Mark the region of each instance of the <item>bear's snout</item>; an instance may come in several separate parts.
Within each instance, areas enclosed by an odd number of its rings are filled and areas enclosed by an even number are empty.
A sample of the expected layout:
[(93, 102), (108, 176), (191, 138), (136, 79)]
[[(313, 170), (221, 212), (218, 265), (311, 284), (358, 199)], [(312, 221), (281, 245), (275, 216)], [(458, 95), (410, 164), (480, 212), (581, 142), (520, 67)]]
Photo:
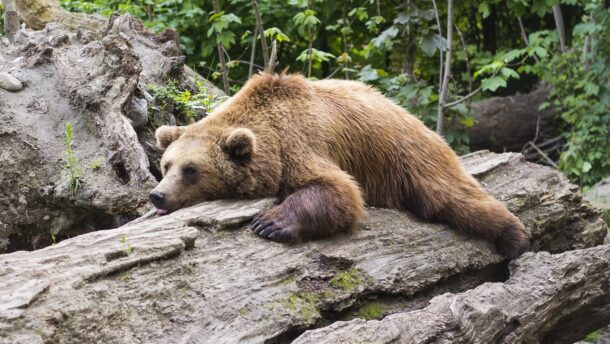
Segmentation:
[(155, 207), (159, 208), (163, 208), (165, 204), (166, 198), (164, 193), (157, 191), (153, 191), (149, 194), (149, 198), (151, 202)]

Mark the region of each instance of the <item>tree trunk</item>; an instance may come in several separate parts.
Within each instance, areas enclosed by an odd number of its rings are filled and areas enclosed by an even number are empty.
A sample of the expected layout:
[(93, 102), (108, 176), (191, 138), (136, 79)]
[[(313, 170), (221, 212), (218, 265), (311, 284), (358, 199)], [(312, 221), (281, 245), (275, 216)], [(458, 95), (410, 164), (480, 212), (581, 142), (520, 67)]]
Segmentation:
[(3, 0), (4, 14), (4, 30), (7, 37), (12, 44), (15, 38), (15, 34), (19, 31), (19, 21), (17, 13), (14, 6), (14, 0)]
[(57, 0), (18, 0), (15, 5), (19, 15), (29, 28), (40, 30), (44, 28), (48, 22), (56, 22), (72, 30), (76, 30), (80, 27), (91, 30), (99, 30), (104, 26), (105, 20), (98, 16), (82, 14), (83, 13), (71, 13), (62, 8)]
[[(88, 15), (81, 13), (74, 13), (64, 10), (59, 4), (58, 0), (18, 0), (16, 8), (19, 16), (29, 28), (40, 30), (44, 28), (48, 23), (53, 22), (57, 23), (70, 30), (76, 32), (79, 28), (83, 30), (97, 31), (103, 28), (106, 24), (107, 19), (97, 15)], [(185, 64), (184, 67), (184, 74), (192, 83), (199, 81), (203, 83), (210, 93), (224, 96), (225, 94), (212, 83), (198, 74)], [(173, 35), (179, 35), (174, 31)]]
[[(227, 65), (226, 66), (224, 48), (219, 41), (217, 44), (217, 51), (220, 63), (221, 68), (221, 72), (223, 84), (223, 89), (226, 94), (230, 96), (230, 90)], [(220, 9), (219, 5), (218, 0), (213, 0), (214, 13), (220, 13)]]
[(466, 292), (454, 294), (449, 293), (433, 298), (428, 306), (422, 309), (394, 314), (380, 321), (366, 321), (358, 319), (347, 322), (338, 322), (330, 326), (307, 332), (292, 343), (298, 344), (347, 343), (361, 342), (390, 343), (536, 343), (571, 344), (610, 322), (610, 271), (608, 264), (610, 260), (610, 244), (596, 247), (553, 255), (546, 252), (530, 253), (510, 265), (510, 277), (505, 283), (487, 283)]
[(264, 62), (263, 66), (266, 71), (269, 67), (269, 52), (264, 33), (264, 27), (262, 21), (262, 17), (260, 12), (258, 6), (257, 0), (252, 0), (252, 3), (255, 14), (256, 20), (256, 24), (260, 35), (261, 47)]
[(560, 46), (560, 50), (562, 53), (566, 51), (566, 38), (565, 27), (562, 13), (561, 8), (559, 4), (555, 4), (557, 5), (553, 5), (553, 12), (554, 20), (556, 25), (557, 33), (559, 38)]
[(451, 76), (451, 64), (453, 48), (452, 46), (453, 36), (453, 0), (448, 0), (447, 20), (447, 52), (446, 56), (442, 82), (440, 91), (436, 131), (439, 135), (443, 135), (444, 127), (444, 117), (445, 105), (448, 94), (449, 84), (449, 80)]
[[(104, 29), (97, 32), (80, 29), (73, 33), (56, 24), (48, 24), (43, 31), (25, 31), (16, 44), (0, 49), (0, 69), (23, 86), (16, 92), (7, 92), (0, 87), (0, 163), (3, 167), (0, 172), (0, 252), (38, 248), (49, 245), (54, 241), (98, 229), (116, 227), (142, 214), (147, 206), (147, 193), (157, 183), (154, 177), (160, 153), (155, 147), (154, 129), (161, 124), (176, 123), (176, 118), (169, 110), (158, 113), (152, 109), (160, 106), (148, 93), (150, 85), (160, 86), (170, 79), (179, 80), (182, 88), (192, 90), (196, 88), (184, 68), (185, 57), (181, 54), (177, 33), (170, 28), (157, 36), (145, 28), (137, 19), (127, 16), (112, 16)], [(68, 188), (70, 180), (65, 167), (66, 151), (64, 130), (68, 121), (74, 126), (74, 150), (80, 169), (84, 172), (82, 187), (75, 193)], [(214, 94), (214, 88), (208, 87), (208, 94)]]
[[(254, 201), (219, 201), (204, 203), (159, 218), (152, 213), (120, 228), (85, 234), (34, 252), (17, 252), (0, 256), (0, 338), (7, 342), (199, 342), (222, 343), (249, 342), (288, 342), (307, 330), (356, 317), (381, 318), (391, 313), (399, 313), (378, 322), (363, 322), (361, 328), (343, 332), (347, 342), (383, 342), (391, 335), (409, 342), (409, 331), (422, 330), (413, 339), (416, 344), (420, 338), (469, 338), (511, 343), (523, 339), (529, 343), (557, 328), (560, 338), (576, 338), (576, 334), (593, 327), (596, 317), (608, 304), (608, 246), (556, 255), (530, 253), (511, 264), (510, 278), (506, 282), (507, 264), (490, 243), (458, 233), (444, 225), (426, 222), (398, 210), (370, 209), (364, 228), (356, 233), (286, 246), (258, 238), (245, 226), (256, 213), (273, 205), (273, 199)], [(582, 200), (577, 187), (568, 183), (565, 177), (551, 169), (523, 161), (519, 155), (479, 152), (461, 158), (467, 170), (481, 181), (485, 188), (504, 203), (522, 220), (531, 236), (532, 251), (560, 252), (600, 245), (607, 229), (598, 212)], [(306, 335), (299, 340), (326, 338), (320, 335), (334, 335), (323, 329)], [(391, 326), (392, 332), (369, 330), (377, 325)], [(330, 328), (353, 326), (339, 322)]]
[(529, 93), (503, 97), (493, 97), (480, 101), (472, 103), (471, 114), (475, 120), (475, 124), (468, 131), (471, 150), (488, 149), (498, 152), (509, 151), (521, 151), (526, 143), (535, 139), (538, 132), (537, 143), (557, 136), (558, 124), (555, 111), (551, 106), (543, 110), (538, 110), (539, 106), (544, 102), (548, 101), (548, 86), (539, 85), (535, 90)]

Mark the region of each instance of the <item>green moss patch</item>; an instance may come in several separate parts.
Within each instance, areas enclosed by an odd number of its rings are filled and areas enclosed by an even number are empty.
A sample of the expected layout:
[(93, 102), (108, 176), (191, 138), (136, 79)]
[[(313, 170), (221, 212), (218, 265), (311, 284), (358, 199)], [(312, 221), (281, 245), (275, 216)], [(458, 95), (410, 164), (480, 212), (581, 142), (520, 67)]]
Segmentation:
[(350, 268), (350, 269), (340, 273), (330, 280), (330, 285), (336, 288), (339, 288), (345, 291), (350, 291), (356, 288), (356, 287), (364, 282), (364, 279), (360, 276), (360, 272), (355, 268)]

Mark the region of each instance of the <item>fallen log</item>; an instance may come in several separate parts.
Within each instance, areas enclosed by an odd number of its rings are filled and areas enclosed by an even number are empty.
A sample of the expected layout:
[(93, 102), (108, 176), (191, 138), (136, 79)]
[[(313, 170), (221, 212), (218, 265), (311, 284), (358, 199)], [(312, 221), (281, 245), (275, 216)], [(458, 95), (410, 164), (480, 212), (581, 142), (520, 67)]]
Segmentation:
[[(250, 232), (245, 225), (255, 213), (272, 205), (273, 199), (255, 201), (220, 201), (204, 203), (159, 218), (151, 213), (120, 228), (88, 233), (40, 250), (0, 255), (0, 342), (55, 342), (70, 343), (93, 342), (180, 342), (185, 343), (288, 342), (308, 330), (355, 317), (380, 318), (388, 314), (424, 308), (432, 297), (448, 292), (460, 293), (486, 282), (504, 282), (508, 276), (507, 264), (488, 242), (462, 235), (444, 225), (424, 222), (407, 213), (385, 209), (371, 209), (363, 230), (353, 234), (287, 246), (262, 240)], [(558, 252), (595, 246), (602, 242), (607, 229), (599, 214), (561, 174), (549, 168), (525, 162), (519, 155), (478, 152), (462, 158), (467, 170), (477, 178), (488, 191), (501, 200), (523, 221), (531, 237), (533, 250)], [(581, 308), (569, 307), (573, 299), (556, 298), (556, 304), (574, 312), (563, 315), (578, 317)], [(594, 259), (603, 259), (607, 251), (599, 251), (599, 256), (577, 254), (584, 265), (601, 264)], [(533, 268), (532, 257), (549, 257), (529, 255), (516, 266)], [(572, 285), (586, 295), (586, 282)], [(533, 296), (539, 286), (531, 283)], [(579, 269), (578, 260), (574, 257), (574, 269)]]
[(558, 129), (557, 113), (552, 107), (548, 107), (543, 110), (539, 110), (540, 105), (548, 100), (549, 94), (549, 85), (541, 84), (529, 93), (500, 97), (493, 97), (472, 103), (470, 111), (470, 115), (474, 118), (474, 125), (468, 129), (469, 142), (471, 150), (489, 149), (496, 152), (513, 151), (520, 152), (528, 141), (540, 142), (556, 137)]
[(357, 319), (347, 322), (337, 322), (327, 327), (306, 332), (292, 343), (298, 344), (349, 343), (472, 343), (573, 343), (610, 322), (610, 244), (587, 249), (577, 250), (554, 255), (544, 252), (527, 254), (510, 264), (510, 277), (505, 283), (485, 283), (472, 290), (457, 294), (448, 293), (433, 298), (428, 306), (419, 310), (391, 315), (379, 321)]

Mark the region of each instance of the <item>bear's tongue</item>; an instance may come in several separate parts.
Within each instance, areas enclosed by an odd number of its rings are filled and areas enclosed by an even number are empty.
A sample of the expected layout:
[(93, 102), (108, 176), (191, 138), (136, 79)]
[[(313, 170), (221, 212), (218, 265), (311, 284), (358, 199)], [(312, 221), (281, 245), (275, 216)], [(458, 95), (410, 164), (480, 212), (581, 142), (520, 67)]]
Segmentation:
[(164, 215), (168, 213), (169, 212), (165, 209), (163, 209), (157, 208), (156, 210), (156, 214), (162, 216), (160, 215)]

